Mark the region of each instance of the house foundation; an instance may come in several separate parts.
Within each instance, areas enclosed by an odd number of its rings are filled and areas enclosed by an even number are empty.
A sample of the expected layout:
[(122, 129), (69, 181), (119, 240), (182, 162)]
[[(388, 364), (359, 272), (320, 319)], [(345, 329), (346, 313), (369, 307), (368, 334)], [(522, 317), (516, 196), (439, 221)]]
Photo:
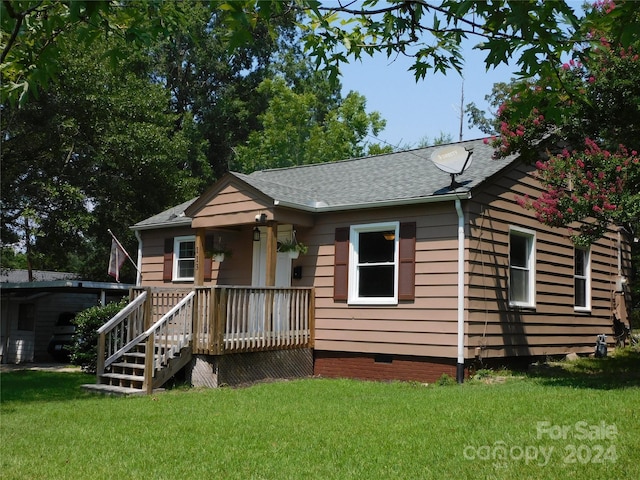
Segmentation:
[(409, 356), (399, 355), (340, 352), (316, 351), (314, 355), (314, 375), (335, 378), (353, 378), (378, 381), (393, 380), (427, 382), (431, 383), (436, 381), (444, 374), (456, 378), (456, 359)]
[(307, 377), (313, 375), (313, 354), (311, 349), (293, 349), (289, 350), (283, 350), (217, 355), (194, 355), (186, 377), (194, 387), (207, 387), (214, 388), (224, 386), (235, 386), (273, 379), (286, 379)]

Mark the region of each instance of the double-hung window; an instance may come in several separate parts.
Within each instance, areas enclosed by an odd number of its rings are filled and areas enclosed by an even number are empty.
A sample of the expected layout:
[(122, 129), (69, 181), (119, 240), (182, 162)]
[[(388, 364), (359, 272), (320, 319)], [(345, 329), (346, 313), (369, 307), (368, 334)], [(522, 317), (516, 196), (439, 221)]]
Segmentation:
[(174, 237), (174, 251), (173, 280), (182, 281), (194, 281), (195, 259), (195, 237), (193, 236)]
[(589, 311), (591, 306), (590, 283), (590, 250), (576, 247), (574, 251), (574, 308), (578, 311)]
[(390, 222), (352, 226), (350, 232), (350, 243), (349, 300), (350, 304), (398, 304), (399, 222)]
[(511, 306), (535, 307), (535, 233), (529, 230), (512, 227), (509, 233), (509, 302)]

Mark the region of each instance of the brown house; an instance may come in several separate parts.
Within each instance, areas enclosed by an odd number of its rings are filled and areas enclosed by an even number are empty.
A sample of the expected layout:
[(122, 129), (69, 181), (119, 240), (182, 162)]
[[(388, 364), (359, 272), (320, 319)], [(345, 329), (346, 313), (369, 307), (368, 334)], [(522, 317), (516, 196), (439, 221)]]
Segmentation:
[[(531, 167), (514, 158), (494, 161), (491, 148), (479, 140), (458, 144), (473, 153), (468, 168), (452, 182), (450, 175), (439, 170), (430, 160), (434, 147), (330, 163), (254, 172), (250, 175), (228, 173), (198, 198), (133, 225), (140, 242), (141, 286), (160, 292), (165, 288), (195, 291), (192, 350), (196, 357), (194, 370), (219, 372), (235, 352), (312, 348), (312, 373), (325, 376), (432, 381), (444, 373), (461, 378), (467, 368), (478, 361), (523, 359), (571, 352), (591, 354), (598, 334), (612, 335), (613, 316), (612, 301), (630, 270), (630, 248), (624, 233), (615, 231), (587, 249), (575, 248), (564, 229), (551, 229), (537, 222), (533, 213), (517, 205), (516, 196), (536, 197), (541, 190)], [(286, 251), (292, 241), (305, 244), (309, 251), (293, 260)], [(217, 250), (228, 251), (222, 262), (211, 258)], [(255, 362), (269, 364), (264, 357)]]

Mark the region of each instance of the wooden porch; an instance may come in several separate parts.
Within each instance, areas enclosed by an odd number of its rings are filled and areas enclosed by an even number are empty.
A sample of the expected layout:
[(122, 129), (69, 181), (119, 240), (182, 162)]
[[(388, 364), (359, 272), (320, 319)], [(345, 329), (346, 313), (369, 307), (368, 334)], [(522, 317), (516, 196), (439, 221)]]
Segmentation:
[(177, 288), (138, 287), (131, 289), (129, 305), (98, 330), (97, 385), (85, 386), (89, 389), (121, 394), (148, 393), (159, 388), (189, 363), (193, 354), (218, 356), (232, 354), (293, 349), (309, 349), (313, 347), (314, 316), (314, 288), (249, 287), (243, 286), (215, 286), (211, 287)]

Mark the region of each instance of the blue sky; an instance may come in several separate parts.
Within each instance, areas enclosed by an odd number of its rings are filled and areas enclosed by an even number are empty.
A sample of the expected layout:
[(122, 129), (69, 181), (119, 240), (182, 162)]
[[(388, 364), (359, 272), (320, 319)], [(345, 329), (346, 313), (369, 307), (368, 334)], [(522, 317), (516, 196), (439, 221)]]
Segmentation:
[[(383, 54), (372, 58), (366, 57), (359, 61), (341, 66), (343, 95), (352, 90), (358, 91), (367, 98), (367, 111), (378, 111), (387, 122), (385, 130), (378, 135), (378, 139), (396, 146), (414, 146), (426, 135), (431, 141), (441, 133), (450, 134), (457, 142), (459, 134), (462, 79), (458, 73), (451, 69), (446, 75), (430, 73), (422, 80), (416, 81), (412, 72), (408, 70), (412, 63), (410, 58), (400, 57), (394, 60), (387, 59)], [(494, 70), (486, 71), (484, 60), (485, 53), (471, 49), (472, 41), (470, 47), (464, 49), (465, 63), (464, 72), (464, 104), (474, 102), (480, 108), (487, 110), (488, 106), (483, 98), (489, 94), (494, 83), (502, 81), (508, 82), (513, 76), (514, 68), (504, 65)], [(477, 129), (468, 129), (466, 117), (463, 122), (463, 140), (482, 138), (487, 136)]]

